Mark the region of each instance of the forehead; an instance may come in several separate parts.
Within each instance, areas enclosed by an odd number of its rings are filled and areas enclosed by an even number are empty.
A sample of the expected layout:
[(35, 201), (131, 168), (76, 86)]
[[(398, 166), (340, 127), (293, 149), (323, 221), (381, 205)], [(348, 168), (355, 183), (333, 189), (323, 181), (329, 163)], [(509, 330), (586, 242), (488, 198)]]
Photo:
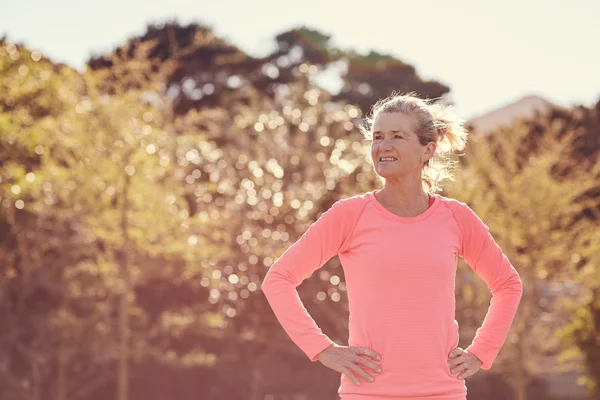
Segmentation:
[(413, 133), (416, 122), (415, 118), (412, 116), (402, 112), (396, 112), (392, 113), (379, 113), (375, 118), (372, 128), (372, 132), (402, 131), (408, 133)]

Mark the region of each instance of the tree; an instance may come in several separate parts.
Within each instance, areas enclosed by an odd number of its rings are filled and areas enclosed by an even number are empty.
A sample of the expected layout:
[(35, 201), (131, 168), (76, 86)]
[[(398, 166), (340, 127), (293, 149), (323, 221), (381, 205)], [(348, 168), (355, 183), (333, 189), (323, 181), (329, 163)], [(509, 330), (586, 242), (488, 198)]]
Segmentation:
[[(544, 132), (536, 138), (536, 145), (528, 147), (529, 151), (521, 151), (524, 143), (530, 142), (530, 125), (541, 123), (523, 121), (509, 128), (505, 128), (486, 136), (473, 135), (460, 175), (452, 185), (449, 193), (469, 204), (489, 227), (497, 241), (519, 272), (524, 283), (524, 295), (512, 329), (496, 368), (509, 377), (518, 400), (527, 399), (527, 388), (536, 378), (560, 371), (566, 365), (549, 361), (561, 350), (556, 331), (568, 321), (568, 315), (559, 311), (564, 297), (573, 295), (568, 289), (574, 277), (574, 272), (579, 265), (565, 263), (565, 255), (577, 253), (588, 247), (589, 234), (594, 231), (594, 221), (581, 217), (585, 210), (597, 208), (599, 199), (588, 195), (598, 185), (598, 181), (590, 178), (600, 173), (600, 163), (588, 165), (576, 164), (570, 156), (578, 139), (575, 132), (558, 134), (557, 125), (548, 124), (544, 126)], [(479, 303), (479, 320), (485, 308)], [(470, 278), (462, 275), (462, 282)], [(562, 173), (568, 169), (567, 177)]]
[(436, 81), (425, 81), (418, 75), (414, 66), (405, 63), (391, 55), (371, 51), (365, 55), (351, 51), (346, 54), (347, 66), (347, 72), (343, 75), (344, 85), (335, 99), (340, 99), (356, 105), (361, 109), (363, 113), (368, 113), (375, 102), (389, 95), (394, 91), (406, 92), (416, 92), (419, 96), (434, 99), (438, 99), (449, 92), (449, 87)]
[[(167, 283), (179, 280), (192, 296), (208, 294), (204, 286), (198, 287), (192, 279), (204, 276), (203, 266), (194, 266), (200, 256), (213, 257), (203, 238), (211, 230), (209, 222), (189, 219), (188, 205), (182, 194), (181, 155), (190, 151), (188, 143), (179, 143), (170, 130), (170, 107), (156, 89), (109, 96), (99, 93), (93, 76), (83, 76), (66, 67), (59, 67), (22, 47), (6, 44), (1, 49), (0, 67), (6, 82), (20, 82), (0, 95), (0, 150), (3, 162), (1, 196), (6, 212), (2, 214), (2, 254), (1, 319), (12, 328), (0, 334), (0, 349), (3, 361), (0, 370), (1, 392), (20, 397), (39, 399), (42, 393), (55, 393), (58, 400), (88, 398), (114, 380), (112, 362), (120, 360), (119, 394), (124, 399), (128, 391), (130, 355), (137, 364), (155, 356), (165, 348), (162, 344), (176, 332), (177, 327), (161, 327), (163, 317), (173, 304), (149, 302), (145, 292), (158, 282)], [(183, 307), (191, 307), (202, 300), (189, 296), (178, 312), (190, 315)], [(194, 315), (197, 330), (203, 326), (203, 314)], [(136, 303), (136, 293), (140, 294), (146, 309)]]
[(3, 361), (0, 367), (0, 384), (7, 397), (40, 399), (49, 378), (59, 341), (59, 330), (56, 324), (57, 313), (64, 300), (65, 285), (62, 267), (90, 260), (93, 256), (94, 246), (84, 242), (76, 234), (77, 216), (50, 211), (58, 200), (51, 183), (44, 181), (45, 172), (42, 167), (45, 151), (47, 156), (46, 138), (41, 133), (48, 122), (67, 110), (65, 100), (73, 97), (77, 87), (76, 72), (67, 67), (53, 64), (38, 52), (33, 52), (4, 40), (0, 44), (0, 73), (3, 77), (6, 89), (0, 93), (0, 183), (3, 211), (0, 217), (0, 253), (3, 261), (0, 267), (0, 297), (2, 325), (6, 327), (0, 334), (0, 356)]

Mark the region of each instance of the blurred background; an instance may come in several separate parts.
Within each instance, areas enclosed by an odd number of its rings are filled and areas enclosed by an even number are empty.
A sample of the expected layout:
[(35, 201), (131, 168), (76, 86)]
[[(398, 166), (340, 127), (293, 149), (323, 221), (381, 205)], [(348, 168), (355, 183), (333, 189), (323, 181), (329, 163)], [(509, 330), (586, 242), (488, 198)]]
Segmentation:
[[(392, 91), (413, 92), (454, 106), (471, 130), (470, 141), (453, 180), (445, 185), (442, 194), (466, 202), (480, 215), (525, 282), (523, 299), (509, 336), (493, 368), (468, 379), (468, 400), (600, 399), (600, 64), (600, 4), (596, 0), (497, 2), (458, 1), (320, 2), (230, 1), (218, 2), (115, 0), (91, 3), (62, 0), (1, 1), (0, 28), (0, 400), (47, 400), (336, 400), (339, 374), (307, 359), (282, 330), (259, 288), (267, 269), (336, 200), (382, 187), (368, 161), (369, 147), (357, 128), (374, 102)], [(336, 256), (298, 287), (303, 303), (325, 333), (339, 344), (347, 344), (347, 301), (343, 270)], [(467, 347), (487, 310), (491, 295), (483, 282), (461, 259), (456, 280), (457, 311), (462, 347)]]

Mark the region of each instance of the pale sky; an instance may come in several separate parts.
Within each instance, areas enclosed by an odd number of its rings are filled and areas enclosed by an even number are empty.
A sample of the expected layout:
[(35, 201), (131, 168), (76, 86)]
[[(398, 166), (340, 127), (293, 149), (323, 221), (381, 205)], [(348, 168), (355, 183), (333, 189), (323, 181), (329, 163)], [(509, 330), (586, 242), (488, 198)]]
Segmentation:
[(374, 50), (389, 53), (415, 66), (421, 77), (438, 80), (450, 86), (457, 110), (464, 118), (470, 118), (528, 95), (535, 94), (561, 105), (583, 104), (589, 106), (600, 98), (600, 0), (501, 0), (493, 1), (469, 0), (433, 1), (419, 0), (405, 1), (305, 0), (301, 2), (266, 0), (162, 0), (106, 0), (89, 2), (84, 0), (0, 0), (0, 36), (6, 33), (11, 42), (22, 42), (32, 50), (39, 50), (55, 61), (64, 62), (80, 70), (91, 54), (104, 53), (121, 44), (130, 36), (143, 34), (147, 22), (164, 22), (175, 17), (182, 23), (199, 22), (212, 26), (216, 33), (252, 55), (261, 55), (272, 48), (276, 34), (293, 27), (304, 25), (331, 35), (334, 44), (345, 49), (353, 48), (362, 51)]

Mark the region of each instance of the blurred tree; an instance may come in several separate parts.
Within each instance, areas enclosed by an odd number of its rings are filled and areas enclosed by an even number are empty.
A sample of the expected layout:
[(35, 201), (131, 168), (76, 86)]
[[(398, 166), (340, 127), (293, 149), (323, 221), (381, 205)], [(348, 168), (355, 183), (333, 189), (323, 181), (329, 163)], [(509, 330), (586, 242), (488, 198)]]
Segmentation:
[[(204, 245), (210, 223), (190, 220), (186, 201), (180, 194), (183, 178), (178, 164), (190, 153), (172, 135), (168, 128), (169, 106), (156, 91), (132, 91), (115, 97), (99, 94), (92, 76), (84, 79), (71, 69), (55, 67), (40, 55), (4, 42), (0, 50), (0, 71), (9, 90), (0, 95), (0, 150), (3, 162), (0, 192), (3, 208), (0, 248), (2, 256), (2, 319), (13, 328), (0, 334), (0, 350), (4, 360), (0, 367), (0, 384), (6, 393), (38, 399), (43, 392), (55, 393), (58, 399), (87, 398), (115, 377), (110, 367), (114, 359), (121, 359), (121, 397), (127, 392), (127, 357), (130, 352), (138, 363), (146, 356), (162, 356), (165, 340), (177, 332), (181, 323), (172, 318), (182, 315), (200, 330), (204, 326), (203, 315), (187, 309), (208, 296), (208, 282), (191, 280), (203, 277), (207, 265), (195, 262), (200, 257), (212, 258), (211, 247)], [(169, 294), (168, 298), (188, 298), (181, 304), (152, 301), (157, 286), (174, 282), (184, 290)], [(134, 302), (137, 288), (146, 309), (142, 309)], [(205, 352), (200, 349), (195, 364), (202, 363)], [(177, 307), (176, 315), (170, 317), (168, 310)], [(22, 96), (32, 96), (32, 102), (23, 101)]]
[[(275, 356), (282, 354), (289, 356), (289, 377), (293, 376), (295, 358), (299, 362), (301, 356), (283, 332), (277, 329), (274, 318), (266, 324), (264, 316), (271, 314), (268, 305), (257, 290), (268, 266), (273, 262), (274, 253), (284, 248), (306, 227), (317, 211), (329, 206), (344, 189), (341, 182), (357, 177), (367, 185), (364, 147), (351, 121), (359, 113), (355, 107), (327, 102), (328, 94), (311, 85), (309, 76), (291, 85), (273, 100), (263, 97), (259, 90), (249, 85), (241, 88), (238, 94), (247, 101), (241, 102), (232, 94), (220, 108), (191, 112), (177, 121), (174, 128), (181, 131), (201, 123), (205, 130), (206, 142), (199, 147), (199, 164), (189, 165), (186, 173), (193, 174), (196, 167), (209, 174), (199, 174), (196, 181), (190, 179), (187, 191), (200, 201), (210, 201), (205, 210), (210, 216), (227, 222), (223, 237), (218, 231), (212, 234), (211, 241), (224, 249), (224, 256), (216, 259), (217, 270), (212, 275), (215, 292), (209, 299), (222, 319), (223, 345), (214, 348), (218, 351), (218, 362), (213, 371), (223, 379), (237, 375), (237, 385), (215, 388), (223, 392), (210, 393), (215, 398), (263, 398), (268, 387), (276, 383), (266, 371)], [(329, 310), (327, 318), (339, 312), (340, 295), (330, 290), (334, 302), (317, 301), (316, 306)], [(327, 326), (331, 325), (333, 334), (343, 337), (346, 328), (343, 319), (336, 317), (322, 322)], [(314, 368), (304, 377), (299, 377), (296, 369), (296, 378), (307, 382), (319, 373)], [(308, 290), (307, 302), (312, 303), (316, 291)], [(324, 282), (320, 279), (317, 286), (324, 288)], [(298, 390), (303, 390), (302, 385), (297, 383)]]
[(120, 93), (132, 89), (144, 89), (151, 83), (165, 90), (168, 97), (173, 100), (172, 105), (176, 114), (183, 115), (192, 108), (213, 107), (221, 103), (222, 97), (238, 90), (246, 81), (263, 91), (263, 95), (272, 95), (273, 84), (286, 83), (295, 78), (292, 76), (280, 77), (278, 68), (267, 58), (255, 58), (249, 56), (234, 46), (215, 35), (209, 27), (195, 23), (183, 26), (174, 21), (160, 25), (149, 25), (145, 34), (140, 37), (133, 37), (122, 46), (115, 49), (112, 54), (92, 57), (88, 62), (88, 68), (98, 79), (102, 92), (111, 94)]
[[(263, 398), (266, 388), (277, 384), (263, 372), (272, 359), (267, 355), (287, 354), (291, 361), (288, 365), (290, 381), (300, 379), (307, 382), (322, 376), (318, 368), (302, 369), (307, 374), (299, 378), (297, 365), (303, 357), (276, 324), (255, 323), (271, 313), (266, 302), (256, 292), (267, 267), (272, 264), (274, 255), (293, 243), (316, 217), (342, 196), (372, 189), (376, 182), (366, 158), (369, 152), (354, 124), (361, 113), (358, 108), (334, 99), (317, 84), (319, 73), (345, 54), (330, 46), (328, 36), (304, 27), (277, 35), (277, 50), (263, 59), (252, 59), (218, 39), (207, 29), (196, 26), (180, 27), (175, 24), (167, 24), (150, 32), (155, 44), (130, 50), (137, 60), (152, 59), (153, 47), (160, 46), (172, 67), (165, 70), (166, 94), (174, 98), (173, 134), (184, 143), (197, 143), (187, 164), (182, 170), (186, 177), (183, 194), (192, 216), (227, 221), (227, 229), (222, 233), (214, 230), (208, 238), (210, 244), (223, 249), (223, 255), (214, 259), (209, 299), (219, 328), (210, 342), (218, 356), (212, 372), (223, 380), (232, 375), (248, 378), (238, 380), (238, 385), (217, 387), (209, 395), (216, 398)], [(309, 308), (326, 331), (342, 342), (347, 336), (347, 323), (340, 316), (348, 312), (342, 302), (345, 288), (339, 263), (336, 259), (300, 291)], [(97, 64), (92, 60), (90, 64), (97, 79), (106, 79), (115, 64)], [(249, 362), (253, 363), (256, 373), (248, 375)], [(124, 58), (123, 66), (140, 64)], [(402, 88), (418, 90), (407, 81)], [(273, 330), (279, 332), (278, 340), (273, 340)], [(137, 43), (139, 39), (131, 39), (128, 44)]]
[(347, 71), (343, 76), (344, 84), (340, 92), (334, 99), (340, 99), (357, 105), (364, 113), (368, 113), (375, 102), (389, 95), (394, 91), (407, 92), (416, 92), (419, 96), (434, 99), (440, 98), (449, 92), (449, 87), (436, 81), (425, 81), (417, 73), (415, 67), (407, 64), (390, 55), (372, 51), (365, 55), (352, 51), (346, 55), (347, 65)]
[[(580, 380), (590, 391), (592, 398), (599, 397), (598, 390), (600, 379), (598, 349), (600, 338), (595, 327), (600, 319), (600, 314), (594, 296), (598, 283), (596, 272), (600, 250), (597, 225), (600, 213), (600, 173), (596, 167), (600, 158), (600, 100), (593, 107), (578, 106), (571, 109), (554, 109), (545, 117), (540, 115), (529, 121), (522, 122), (527, 133), (518, 142), (516, 152), (520, 155), (515, 159), (522, 164), (528, 162), (530, 153), (534, 153), (549, 140), (560, 141), (566, 138), (570, 143), (561, 150), (551, 168), (551, 174), (559, 182), (571, 182), (574, 175), (584, 175), (585, 184), (577, 189), (578, 196), (572, 198), (580, 209), (572, 217), (574, 221), (571, 226), (565, 226), (562, 234), (570, 240), (577, 224), (585, 223), (592, 224), (588, 228), (577, 231), (580, 245), (570, 248), (563, 260), (561, 269), (568, 286), (562, 288), (563, 293), (557, 295), (560, 301), (555, 303), (550, 309), (553, 315), (562, 315), (562, 322), (568, 321), (564, 316), (568, 316), (569, 322), (562, 325), (558, 332), (563, 349), (561, 357), (572, 362), (583, 360), (588, 375)], [(495, 134), (510, 136), (512, 132), (507, 130)], [(564, 268), (565, 262), (574, 268)], [(568, 192), (568, 187), (563, 187), (564, 192)], [(568, 291), (573, 296), (565, 296)], [(561, 236), (560, 230), (556, 235)]]
[[(569, 298), (563, 308), (569, 315), (569, 323), (558, 331), (563, 347), (562, 357), (568, 360), (583, 360), (587, 374), (579, 380), (587, 388), (591, 399), (600, 398), (600, 279), (598, 273), (600, 262), (600, 231), (597, 224), (600, 219), (600, 206), (595, 202), (584, 209), (578, 218), (591, 221), (594, 226), (584, 232), (584, 246), (572, 250), (569, 259), (577, 267), (573, 282), (578, 294)], [(586, 195), (596, 200), (600, 198), (600, 173), (592, 167), (600, 160), (600, 101), (592, 108), (576, 107), (571, 115), (553, 114), (553, 124), (560, 127), (562, 132), (572, 130), (579, 133), (572, 156), (568, 159), (575, 160), (580, 167), (587, 170), (587, 179), (596, 184)], [(570, 169), (567, 164), (558, 169), (561, 174), (570, 175)]]
[[(303, 27), (277, 35), (275, 52), (263, 58), (253, 58), (219, 38), (206, 25), (149, 25), (147, 32), (105, 56), (92, 57), (84, 74), (46, 60), (41, 54), (4, 42), (0, 46), (0, 72), (5, 90), (0, 91), (0, 258), (0, 324), (11, 327), (0, 333), (0, 392), (10, 398), (42, 398), (102, 400), (115, 397), (116, 361), (121, 359), (121, 397), (160, 399), (168, 397), (190, 398), (262, 399), (269, 395), (282, 399), (334, 397), (340, 375), (309, 362), (282, 331), (259, 290), (267, 268), (337, 199), (375, 189), (379, 184), (368, 161), (369, 148), (355, 126), (363, 110), (393, 89), (439, 98), (449, 90), (444, 84), (422, 81), (413, 68), (388, 55), (372, 52), (366, 55), (334, 48), (328, 35)], [(457, 197), (473, 205), (507, 249), (516, 266), (535, 264), (527, 282), (546, 273), (545, 282), (562, 282), (568, 274), (588, 289), (593, 238), (584, 235), (594, 210), (594, 187), (580, 180), (581, 171), (594, 169), (598, 111), (582, 108), (554, 116), (554, 122), (532, 120), (513, 143), (475, 144), (477, 156), (466, 159), (463, 191)], [(340, 344), (347, 341), (347, 314), (343, 271), (335, 257), (299, 288), (301, 298), (324, 331)], [(465, 310), (458, 318), (467, 330), (479, 324), (489, 298), (462, 264), (458, 305)], [(574, 323), (573, 344), (595, 363), (593, 332), (583, 323), (598, 315), (591, 296), (586, 298)], [(528, 291), (526, 314), (542, 308), (536, 318), (566, 321), (565, 311), (555, 312), (556, 301), (542, 281)], [(344, 65), (342, 93), (333, 96), (318, 85), (320, 75), (333, 64)], [(555, 132), (558, 138), (577, 130), (572, 154), (547, 144), (546, 132)], [(537, 187), (557, 210), (537, 210), (529, 216), (522, 212), (538, 199), (529, 187)], [(527, 326), (517, 325), (511, 339), (533, 354), (541, 347), (523, 334)], [(560, 249), (581, 257), (566, 269), (559, 262)], [(543, 252), (540, 232), (550, 232), (551, 251)], [(504, 356), (526, 363), (516, 350), (507, 348)], [(488, 204), (507, 208), (504, 215), (489, 211)], [(542, 334), (544, 325), (530, 322), (531, 329)], [(560, 228), (571, 235), (561, 245)], [(539, 219), (556, 218), (547, 227)], [(543, 253), (539, 264), (530, 257)], [(516, 151), (514, 159), (500, 153)], [(547, 345), (554, 350), (556, 341), (548, 339)], [(560, 201), (561, 188), (570, 192)], [(480, 185), (477, 192), (468, 182)]]
[(1, 326), (8, 327), (0, 332), (0, 391), (7, 397), (40, 399), (46, 387), (59, 346), (60, 329), (57, 325), (58, 312), (65, 299), (64, 267), (94, 258), (95, 245), (82, 241), (76, 231), (80, 221), (78, 216), (51, 211), (52, 205), (60, 200), (54, 195), (52, 184), (44, 180), (43, 158), (48, 156), (42, 131), (48, 122), (65, 111), (65, 100), (73, 97), (78, 84), (76, 72), (67, 67), (53, 64), (39, 54), (3, 40), (0, 44), (0, 74), (3, 78), (5, 90), (0, 91), (0, 196), (3, 211), (0, 215), (0, 290)]
[(277, 88), (297, 80), (304, 69), (312, 68), (311, 72), (323, 72), (336, 63), (343, 85), (340, 92), (334, 99), (358, 105), (363, 112), (367, 112), (377, 99), (389, 95), (393, 89), (406, 92), (413, 91), (430, 98), (438, 98), (450, 91), (448, 87), (436, 81), (425, 81), (417, 75), (415, 68), (391, 56), (372, 51), (365, 55), (352, 50), (342, 51), (331, 44), (329, 35), (306, 27), (299, 27), (278, 34), (275, 39), (276, 47), (272, 53), (262, 58), (251, 57), (236, 47), (217, 37), (210, 27), (199, 24), (179, 25), (176, 21), (159, 25), (149, 25), (144, 35), (132, 38), (109, 55), (95, 56), (88, 61), (88, 66), (100, 79), (103, 91), (107, 93), (145, 87), (149, 81), (165, 86), (168, 95), (174, 99), (175, 113), (182, 115), (192, 108), (215, 107), (222, 103), (221, 96), (235, 92), (246, 83), (261, 91), (263, 95), (271, 98), (276, 95)]
[(344, 54), (330, 43), (331, 36), (310, 28), (303, 26), (280, 33), (276, 37), (277, 50), (270, 57), (287, 57), (285, 65), (293, 68), (305, 63), (322, 67), (339, 59)]
[(77, 193), (71, 193), (71, 197), (82, 209), (88, 234), (103, 245), (105, 266), (110, 280), (107, 285), (116, 302), (113, 309), (117, 315), (114, 327), (118, 333), (118, 345), (114, 344), (114, 357), (119, 360), (117, 398), (124, 400), (129, 397), (130, 357), (136, 364), (164, 349), (170, 358), (169, 348), (149, 346), (159, 335), (164, 340), (179, 330), (181, 323), (203, 325), (184, 307), (192, 307), (197, 301), (177, 305), (179, 309), (172, 313), (167, 310), (173, 304), (163, 303), (158, 319), (149, 317), (156, 314), (157, 310), (140, 308), (140, 304), (149, 305), (153, 302), (137, 303), (135, 294), (138, 287), (144, 292), (157, 282), (184, 281), (187, 290), (207, 294), (206, 290), (187, 279), (203, 275), (201, 265), (191, 264), (201, 256), (211, 258), (211, 251), (204, 240), (209, 224), (191, 220), (184, 196), (180, 166), (182, 158), (189, 159), (189, 152), (182, 148), (173, 136), (166, 118), (171, 114), (167, 110), (169, 106), (156, 92), (131, 90), (124, 94), (108, 97), (99, 93), (93, 76), (86, 76), (86, 98), (74, 110), (82, 116), (64, 115), (65, 119), (73, 116), (73, 130), (80, 132), (77, 158), (70, 159), (61, 155), (60, 159), (67, 160), (65, 167), (70, 172), (69, 178), (76, 181)]
[[(486, 136), (473, 135), (464, 160), (465, 167), (451, 187), (449, 193), (460, 200), (467, 202), (490, 228), (491, 232), (519, 272), (524, 283), (524, 294), (517, 317), (496, 368), (509, 378), (518, 400), (526, 400), (528, 387), (535, 378), (562, 371), (567, 365), (550, 361), (558, 354), (561, 346), (555, 331), (567, 322), (569, 315), (561, 311), (561, 300), (576, 293), (571, 289), (576, 270), (582, 266), (571, 257), (571, 265), (565, 263), (565, 255), (578, 253), (589, 247), (589, 236), (597, 222), (591, 219), (580, 217), (588, 210), (597, 208), (600, 198), (588, 195), (600, 184), (600, 179), (590, 179), (590, 175), (598, 178), (600, 171), (600, 162), (576, 165), (569, 156), (575, 151), (581, 132), (559, 132), (557, 125), (546, 122), (543, 133), (535, 139), (535, 146), (531, 146), (531, 129), (544, 121), (524, 121)], [(458, 303), (466, 307), (473, 303), (472, 284), (464, 287), (468, 292), (460, 291)], [(477, 310), (479, 325), (486, 309), (478, 296)], [(462, 268), (460, 284), (473, 281)], [(529, 143), (528, 152), (523, 149), (524, 143)], [(485, 292), (480, 281), (480, 292)]]
[(415, 67), (405, 63), (391, 55), (372, 51), (366, 54), (362, 54), (354, 50), (342, 50), (332, 45), (330, 35), (303, 26), (282, 33), (276, 36), (277, 49), (269, 57), (279, 68), (280, 75), (293, 76), (293, 71), (302, 66), (321, 72), (332, 70), (334, 74), (338, 74), (342, 82), (340, 90), (333, 98), (334, 102), (340, 100), (346, 103), (357, 105), (363, 113), (368, 113), (376, 101), (391, 94), (392, 91), (409, 92), (413, 91), (424, 97), (433, 98), (439, 98), (449, 92), (449, 87), (436, 81), (427, 81), (418, 76)]

